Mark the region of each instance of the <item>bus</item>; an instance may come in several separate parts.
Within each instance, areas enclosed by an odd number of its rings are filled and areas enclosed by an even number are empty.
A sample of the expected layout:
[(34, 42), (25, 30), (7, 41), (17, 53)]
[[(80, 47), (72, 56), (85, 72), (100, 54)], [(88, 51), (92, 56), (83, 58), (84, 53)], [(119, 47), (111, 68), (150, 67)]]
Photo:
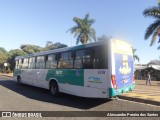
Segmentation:
[(135, 89), (134, 68), (134, 64), (132, 46), (124, 41), (111, 39), (111, 40), (102, 41), (81, 45), (71, 47), (67, 47), (53, 50), (30, 54), (23, 56), (17, 56), (15, 59), (15, 63), (14, 79), (20, 84), (22, 83), (34, 86), (43, 88), (48, 89), (53, 96), (57, 96), (60, 93), (65, 93), (77, 96), (91, 98), (111, 98), (126, 92), (131, 91)]

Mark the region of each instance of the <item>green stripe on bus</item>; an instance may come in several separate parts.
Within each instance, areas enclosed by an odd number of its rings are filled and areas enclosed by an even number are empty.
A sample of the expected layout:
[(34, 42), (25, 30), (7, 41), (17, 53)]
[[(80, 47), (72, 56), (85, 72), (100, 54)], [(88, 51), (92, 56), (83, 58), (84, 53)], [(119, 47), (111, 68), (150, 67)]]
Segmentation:
[(68, 49), (70, 50), (74, 50), (81, 49), (85, 48), (85, 45), (78, 45), (80, 46), (75, 46), (75, 47)]
[(128, 92), (134, 90), (136, 85), (135, 84), (135, 83), (131, 85), (120, 89), (116, 90), (113, 88), (109, 88), (109, 97), (111, 97), (119, 95), (123, 93)]
[(22, 70), (18, 70), (17, 68), (14, 72), (13, 76), (16, 77), (22, 73), (24, 71)]
[(55, 79), (59, 82), (58, 83), (68, 84), (80, 86), (84, 86), (84, 70), (67, 69), (55, 69), (57, 70), (53, 69), (49, 69), (46, 78), (47, 82), (48, 81), (51, 79)]

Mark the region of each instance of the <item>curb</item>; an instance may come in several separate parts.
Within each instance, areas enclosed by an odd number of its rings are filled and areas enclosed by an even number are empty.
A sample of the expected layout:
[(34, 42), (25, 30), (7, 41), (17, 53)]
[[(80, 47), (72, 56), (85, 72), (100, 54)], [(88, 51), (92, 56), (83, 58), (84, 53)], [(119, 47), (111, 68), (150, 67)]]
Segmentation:
[(130, 97), (121, 95), (119, 96), (118, 97), (118, 98), (132, 101), (144, 103), (153, 105), (160, 106), (160, 102), (152, 100), (140, 98), (138, 98)]

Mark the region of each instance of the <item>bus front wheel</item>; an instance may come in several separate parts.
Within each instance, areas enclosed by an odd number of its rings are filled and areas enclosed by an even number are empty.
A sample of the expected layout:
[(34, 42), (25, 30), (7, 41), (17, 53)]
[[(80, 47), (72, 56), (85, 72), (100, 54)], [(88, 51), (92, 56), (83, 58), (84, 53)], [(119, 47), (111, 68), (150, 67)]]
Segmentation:
[(54, 96), (58, 96), (59, 92), (58, 85), (57, 83), (53, 81), (53, 82), (50, 83), (50, 93)]

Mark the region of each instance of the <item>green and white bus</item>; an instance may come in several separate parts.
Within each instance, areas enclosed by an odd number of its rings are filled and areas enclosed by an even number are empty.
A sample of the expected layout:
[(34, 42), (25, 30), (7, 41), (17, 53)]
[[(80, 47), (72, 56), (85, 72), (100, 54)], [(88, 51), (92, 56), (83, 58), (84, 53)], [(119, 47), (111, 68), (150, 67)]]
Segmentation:
[(107, 41), (103, 41), (76, 46), (57, 49), (28, 55), (23, 56), (19, 56), (15, 58), (16, 65), (15, 67), (14, 78), (18, 83), (22, 83), (31, 85), (43, 88), (49, 89), (52, 95), (57, 96), (59, 92), (65, 93), (69, 94), (83, 97), (98, 98), (110, 98), (116, 96), (125, 92), (131, 91), (135, 88), (134, 69), (134, 65), (132, 47), (131, 45), (123, 41), (117, 40), (109, 40)]

